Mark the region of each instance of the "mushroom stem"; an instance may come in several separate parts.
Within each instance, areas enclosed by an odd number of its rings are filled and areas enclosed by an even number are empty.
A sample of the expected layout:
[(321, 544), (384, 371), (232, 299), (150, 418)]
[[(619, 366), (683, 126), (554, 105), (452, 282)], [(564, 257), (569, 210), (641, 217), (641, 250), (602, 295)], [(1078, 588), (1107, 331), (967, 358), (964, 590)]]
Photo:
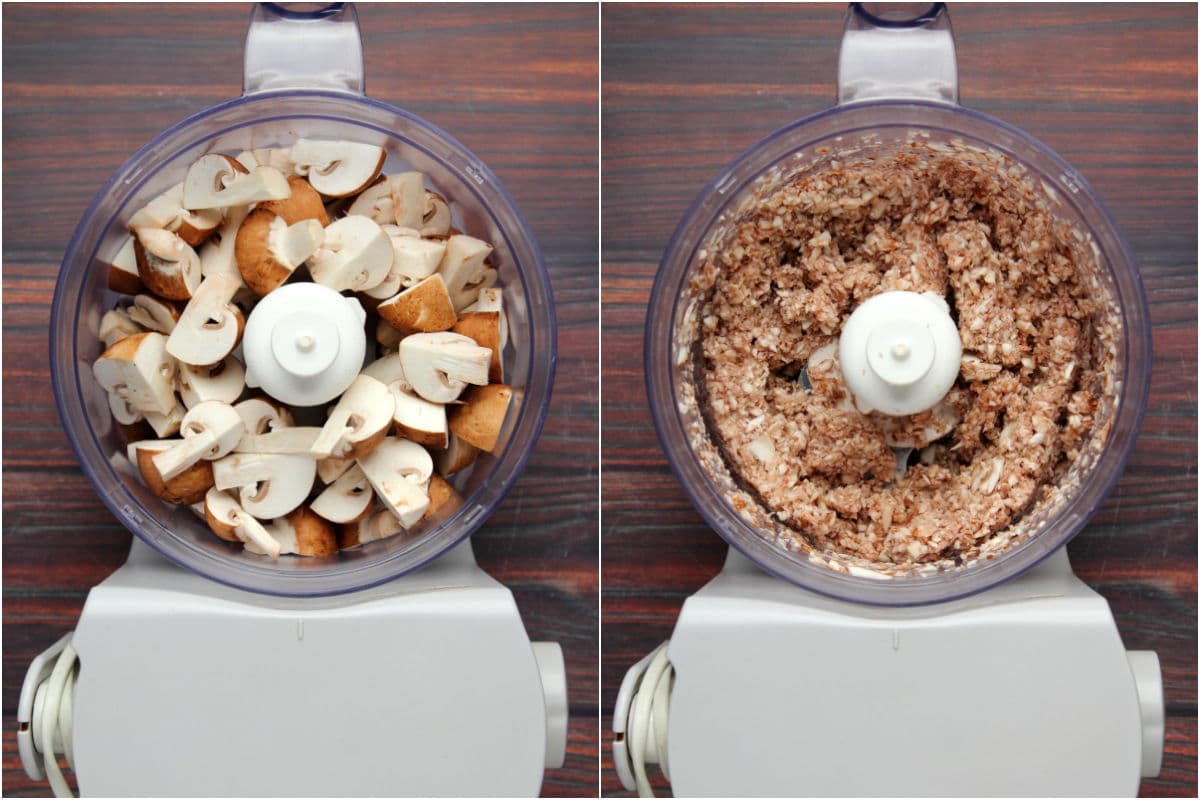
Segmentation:
[(240, 509), (231, 514), (231, 521), (235, 526), (235, 533), (247, 544), (253, 544), (264, 554), (273, 559), (278, 559), (281, 553), (281, 545), (257, 519)]
[(206, 429), (187, 436), (178, 443), (168, 449), (155, 454), (152, 459), (164, 481), (169, 481), (206, 456), (218, 443), (218, 438), (214, 432)]

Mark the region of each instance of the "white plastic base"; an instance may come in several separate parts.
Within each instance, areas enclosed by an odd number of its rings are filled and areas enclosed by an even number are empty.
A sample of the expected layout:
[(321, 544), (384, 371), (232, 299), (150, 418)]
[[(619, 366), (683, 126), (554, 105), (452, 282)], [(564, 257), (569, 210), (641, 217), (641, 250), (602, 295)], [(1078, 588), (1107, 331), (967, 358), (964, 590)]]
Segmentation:
[[(722, 573), (685, 603), (667, 651), (674, 668), (667, 741), (672, 789), (677, 796), (1136, 796), (1140, 775), (1156, 775), (1161, 764), (1163, 705), (1157, 660), (1153, 653), (1126, 653), (1105, 600), (1072, 575), (1064, 549), (1034, 570), (978, 596), (934, 606), (894, 609), (849, 604), (812, 594), (767, 575), (733, 551)], [(625, 730), (629, 698), (641, 676), (633, 669), (615, 716)], [(651, 736), (648, 761), (660, 760)]]
[(82, 796), (537, 796), (545, 765), (561, 766), (566, 734), (566, 696), (561, 651), (551, 643), (531, 646), (509, 591), (477, 568), (468, 541), (419, 572), (386, 585), (349, 596), (301, 600), (272, 598), (223, 587), (167, 563), (135, 539), (129, 562), (90, 594), (73, 640), (81, 662), (74, 702), (74, 762)]

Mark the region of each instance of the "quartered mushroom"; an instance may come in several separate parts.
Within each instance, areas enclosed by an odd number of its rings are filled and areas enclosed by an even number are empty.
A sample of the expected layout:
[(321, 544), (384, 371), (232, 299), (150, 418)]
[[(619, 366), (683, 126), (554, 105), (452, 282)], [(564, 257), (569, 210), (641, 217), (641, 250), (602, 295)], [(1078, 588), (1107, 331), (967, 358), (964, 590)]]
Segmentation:
[(431, 477), (429, 487), (430, 503), (422, 519), (428, 519), (435, 515), (443, 506), (452, 503), (457, 503), (460, 499), (458, 494), (452, 485), (441, 476), (435, 472)]
[(381, 501), (397, 518), (403, 527), (409, 528), (419, 522), (429, 505), (428, 484), (433, 472), (432, 458), (422, 446), (407, 440), (389, 437), (383, 440), (369, 455), (359, 460), (359, 464)]
[(288, 427), (293, 426), (293, 418), (291, 412), (285, 407), (273, 400), (262, 397), (255, 397), (241, 401), (233, 406), (242, 419), (246, 430), (246, 435), (258, 435)]
[(93, 365), (93, 372), (101, 387), (125, 400), (131, 408), (139, 411), (169, 414), (175, 405), (174, 381), (176, 368), (174, 361), (165, 351), (166, 337), (158, 333), (148, 332), (127, 337), (105, 350)]
[(387, 509), (382, 509), (356, 522), (339, 525), (339, 538), (338, 543), (340, 548), (346, 549), (370, 542), (385, 539), (403, 532), (405, 529), (395, 515)]
[(499, 384), (488, 384), (471, 388), (462, 398), (462, 404), (455, 406), (448, 415), (449, 429), (457, 436), (468, 443), (486, 452), (494, 452), (513, 394), (511, 387)]
[(478, 346), (470, 337), (450, 332), (412, 334), (402, 339), (399, 346), (399, 352), (406, 380), (421, 397), (436, 403), (448, 403), (456, 400), (468, 384), (487, 385), (491, 351)]
[(246, 320), (240, 309), (231, 302), (241, 282), (222, 273), (203, 280), (188, 303), (167, 340), (166, 351), (183, 363), (198, 366), (215, 364), (226, 358), (240, 341)]
[(148, 290), (162, 298), (170, 300), (188, 300), (201, 282), (200, 262), (197, 253), (177, 234), (161, 229), (144, 227), (135, 229), (135, 252), (140, 280)]
[(205, 493), (203, 506), (204, 516), (209, 527), (219, 538), (229, 541), (256, 544), (262, 554), (269, 555), (272, 559), (279, 557), (281, 550), (279, 544), (267, 531), (260, 521), (243, 509), (232, 494), (212, 487)]
[(462, 310), (463, 315), (473, 312), (484, 312), (493, 311), (498, 313), (499, 327), (499, 349), (501, 353), (507, 345), (508, 335), (508, 328), (507, 321), (503, 306), (502, 289), (490, 287), (481, 289), (476, 301)]
[(229, 209), (226, 214), (225, 219), (216, 236), (205, 243), (199, 252), (202, 277), (206, 279), (218, 275), (227, 275), (242, 283), (241, 275), (237, 264), (235, 250), (237, 235), (250, 210), (250, 206), (236, 206)]
[(398, 354), (392, 354), (377, 359), (363, 369), (361, 374), (371, 377), (385, 384), (391, 384), (398, 381), (405, 382), (402, 364)]
[(211, 462), (204, 460), (199, 461), (170, 480), (164, 480), (152, 460), (154, 456), (172, 445), (168, 441), (151, 440), (131, 443), (127, 449), (129, 460), (136, 464), (143, 481), (156, 496), (165, 501), (177, 505), (191, 505), (204, 499), (205, 495), (213, 485), (214, 480)]
[(446, 449), (437, 452), (435, 456), (437, 471), (440, 475), (447, 477), (471, 466), (476, 460), (481, 450), (455, 434), (451, 433)]
[(158, 228), (177, 233), (185, 242), (193, 247), (205, 241), (220, 225), (223, 217), (222, 210), (218, 208), (198, 210), (189, 210), (183, 206), (183, 195), (184, 183), (180, 182), (152, 200), (132, 216), (126, 225), (132, 230), (142, 227)]
[(362, 519), (371, 512), (374, 500), (374, 492), (361, 467), (356, 464), (328, 486), (311, 504), (310, 510), (333, 523), (352, 523)]
[(308, 260), (309, 271), (314, 281), (338, 291), (350, 290), (363, 291), (373, 288), (385, 279), (392, 264), (393, 250), (390, 239), (378, 224), (364, 216), (347, 216), (330, 223), (324, 230), (324, 240)]
[[(265, 529), (278, 547), (279, 554), (286, 554), (313, 557), (333, 555), (338, 549), (336, 536), (333, 527), (325, 520), (308, 509), (301, 507), (274, 522)], [(246, 550), (253, 553), (270, 555), (270, 552), (260, 548), (256, 542), (247, 542)]]
[(486, 259), (493, 249), (488, 243), (464, 234), (449, 236), (438, 271), (443, 277), (449, 294), (456, 310), (464, 309), (478, 299), (479, 290), (490, 287), (496, 278), (496, 271), (487, 264)]
[(143, 287), (138, 274), (137, 262), (134, 243), (134, 238), (131, 233), (124, 240), (113, 259), (108, 262), (107, 285), (110, 290), (124, 294), (136, 294), (142, 291)]
[(125, 338), (143, 332), (144, 328), (132, 320), (126, 310), (121, 308), (115, 308), (106, 312), (101, 319), (98, 333), (99, 337), (105, 344), (106, 348), (110, 347)]
[(433, 274), (415, 285), (380, 303), (375, 310), (379, 316), (402, 333), (435, 332), (449, 330), (456, 324), (457, 318), (441, 275)]
[(320, 459), (317, 464), (317, 470), (318, 476), (322, 483), (326, 484), (330, 484), (335, 481), (356, 463), (354, 459), (329, 457), (329, 458)]
[(436, 192), (427, 191), (424, 206), (424, 211), (420, 228), (420, 233), (423, 237), (436, 236), (445, 236), (451, 231), (452, 213), (445, 198)]
[(170, 334), (174, 329), (182, 312), (176, 304), (149, 294), (137, 294), (126, 311), (131, 320), (146, 330), (166, 334)]
[(342, 197), (358, 193), (370, 185), (382, 169), (386, 154), (382, 147), (354, 142), (299, 139), (290, 148), (290, 156), (295, 165), (296, 173), (307, 177), (311, 186), (323, 195), (331, 197)]
[(260, 166), (251, 171), (231, 157), (217, 153), (210, 153), (202, 157), (189, 168), (183, 184), (183, 207), (192, 210), (222, 208), (245, 205), (268, 200), (276, 200), (288, 197), (291, 190), (284, 175), (278, 170), (271, 167)]
[(245, 371), (241, 362), (231, 355), (215, 364), (204, 366), (196, 366), (184, 363), (179, 365), (177, 377), (179, 393), (184, 405), (189, 409), (207, 401), (218, 401), (232, 405), (241, 395), (245, 387)]
[(221, 491), (236, 489), (242, 506), (247, 512), (259, 519), (273, 519), (294, 511), (307, 499), (315, 476), (315, 460), (307, 455), (244, 453), (234, 453), (212, 463), (215, 484)]
[(231, 452), (241, 439), (245, 431), (241, 418), (231, 405), (218, 401), (206, 401), (189, 410), (184, 417), (180, 428), (182, 439), (172, 443), (169, 448), (154, 455), (152, 461), (164, 481), (169, 481), (200, 460), (215, 460)]
[(449, 442), (449, 433), (446, 406), (426, 400), (407, 388), (407, 384), (397, 381), (388, 385), (394, 400), (393, 423), (397, 434), (425, 446), (440, 450), (446, 448)]
[(452, 328), (453, 332), (468, 336), (480, 346), (491, 350), (491, 358), (489, 366), (489, 383), (503, 383), (503, 372), (501, 355), (502, 351), (500, 332), (500, 311), (476, 311), (462, 313)]
[(316, 252), (325, 240), (325, 230), (316, 219), (304, 219), (290, 226), (283, 218), (266, 209), (256, 208), (239, 227), (235, 247), (235, 258), (240, 273), (247, 286), (260, 296), (264, 296), (285, 282), (295, 269)]
[(445, 246), (444, 242), (419, 238), (419, 231), (390, 225), (382, 225), (381, 229), (388, 234), (393, 250), (393, 261), (388, 273), (384, 280), (375, 287), (364, 292), (369, 296), (381, 300), (389, 298), (405, 288), (412, 286), (435, 272), (444, 252)]
[(413, 229), (415, 234), (422, 225), (425, 212), (425, 198), (424, 177), (420, 172), (405, 172), (380, 178), (363, 190), (349, 207), (348, 214), (368, 216), (380, 225), (394, 225)]
[(331, 457), (361, 459), (371, 452), (384, 438), (392, 421), (394, 406), (392, 394), (386, 385), (371, 377), (360, 374), (350, 385), (332, 410), (319, 436), (310, 451), (315, 458), (323, 459)]
[(180, 430), (183, 419), (188, 409), (184, 406), (177, 403), (170, 412), (164, 415), (156, 412), (144, 412), (145, 422), (149, 425), (157, 437), (161, 439), (176, 435)]
[(286, 224), (290, 226), (305, 220), (315, 220), (323, 227), (329, 224), (329, 219), (321, 196), (305, 178), (295, 175), (286, 179), (291, 192), (287, 198), (280, 200), (270, 200), (258, 204), (255, 210), (266, 210), (282, 218)]
[(234, 452), (242, 453), (291, 454), (308, 454), (321, 432), (321, 428), (313, 426), (303, 426), (301, 427), (282, 427), (271, 431), (259, 433), (247, 433), (237, 445)]

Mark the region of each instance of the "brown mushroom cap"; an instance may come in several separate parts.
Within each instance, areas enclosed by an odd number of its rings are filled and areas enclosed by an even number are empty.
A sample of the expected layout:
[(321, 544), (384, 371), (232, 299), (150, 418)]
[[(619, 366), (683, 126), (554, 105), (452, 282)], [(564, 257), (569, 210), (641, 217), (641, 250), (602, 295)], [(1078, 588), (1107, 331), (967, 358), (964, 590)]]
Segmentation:
[(289, 226), (306, 219), (315, 219), (323, 226), (329, 225), (329, 219), (321, 196), (304, 177), (290, 176), (287, 181), (292, 193), (287, 199), (259, 202), (254, 211), (265, 210), (283, 218)]
[(451, 331), (471, 337), (480, 347), (486, 347), (492, 351), (492, 357), (489, 366), (489, 382), (498, 384), (503, 381), (502, 365), (500, 357), (500, 314), (495, 311), (475, 311), (461, 314)]
[(338, 548), (337, 537), (331, 524), (303, 505), (284, 517), (296, 533), (296, 550), (301, 556), (327, 556), (337, 552)]
[(434, 473), (431, 477), (429, 485), (429, 507), (421, 520), (429, 519), (444, 505), (453, 499), (457, 498), (457, 493), (452, 485), (445, 480), (441, 475)]
[(159, 451), (153, 448), (139, 447), (137, 451), (138, 466), (142, 477), (148, 487), (158, 497), (168, 502), (179, 505), (190, 505), (203, 501), (205, 494), (214, 484), (212, 462), (202, 459), (185, 470), (170, 481), (164, 481), (153, 462), (153, 456)]
[(235, 244), (235, 258), (239, 271), (248, 287), (261, 297), (278, 287), (291, 275), (292, 271), (278, 263), (270, 251), (268, 241), (271, 222), (278, 215), (264, 208), (256, 208), (246, 219), (239, 228)]
[(457, 318), (442, 276), (436, 273), (378, 305), (376, 311), (388, 324), (404, 334), (445, 331), (454, 326)]
[(455, 407), (450, 411), (448, 422), (451, 431), (469, 443), (487, 452), (493, 452), (513, 394), (512, 388), (501, 384), (488, 384), (490, 385), (473, 387), (462, 396), (463, 404)]
[[(199, 256), (177, 234), (140, 228), (135, 238), (134, 246), (139, 278), (144, 286), (161, 299), (185, 301), (189, 299), (201, 280)], [(179, 261), (169, 261), (149, 251), (142, 240), (142, 235), (155, 236), (160, 234), (170, 236), (175, 241), (167, 248), (179, 257)]]

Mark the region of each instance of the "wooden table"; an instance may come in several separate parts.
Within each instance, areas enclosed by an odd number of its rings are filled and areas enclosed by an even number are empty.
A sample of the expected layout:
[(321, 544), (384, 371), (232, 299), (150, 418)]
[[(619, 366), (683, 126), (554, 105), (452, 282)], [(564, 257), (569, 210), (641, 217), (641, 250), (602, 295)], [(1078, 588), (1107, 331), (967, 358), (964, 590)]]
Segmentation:
[[(1166, 686), (1167, 738), (1162, 775), (1141, 785), (1143, 796), (1196, 795), (1196, 317), (1196, 11), (1194, 5), (985, 6), (952, 4), (963, 103), (1021, 127), (1060, 153), (1089, 179), (1130, 241), (1145, 281), (1153, 323), (1154, 375), (1142, 433), (1122, 478), (1102, 510), (1068, 548), (1077, 574), (1109, 600), (1126, 647), (1158, 651)], [(832, 105), (844, 6), (606, 5), (602, 19), (603, 248), (602, 253), (603, 420), (602, 629), (603, 794), (624, 796), (611, 765), (611, 711), (624, 670), (669, 636), (682, 601), (716, 573), (727, 546), (701, 521), (664, 461), (647, 412), (642, 370), (642, 339), (645, 311), (654, 272), (671, 233), (698, 191), (739, 152), (778, 127)]]
[[(240, 94), (248, 5), (109, 6), (13, 5), (4, 6), (3, 334), (4, 442), (3, 550), (4, 642), (3, 693), (4, 791), (7, 796), (49, 796), (48, 786), (27, 781), (16, 754), (14, 716), (27, 662), (75, 625), (87, 591), (122, 563), (131, 537), (98, 500), (71, 453), (55, 412), (47, 363), (47, 327), (52, 291), (66, 243), (92, 196), (129, 155), (163, 129), (189, 115)], [(558, 371), (550, 417), (523, 476), (492, 519), (473, 538), (480, 565), (513, 590), (531, 638), (561, 642), (568, 662), (571, 720), (568, 763), (546, 774), (544, 794), (595, 796), (597, 748), (597, 411), (596, 194), (597, 10), (593, 5), (359, 6), (369, 95), (405, 108), (452, 132), (494, 170), (512, 194), (540, 242), (552, 280), (558, 315)]]

